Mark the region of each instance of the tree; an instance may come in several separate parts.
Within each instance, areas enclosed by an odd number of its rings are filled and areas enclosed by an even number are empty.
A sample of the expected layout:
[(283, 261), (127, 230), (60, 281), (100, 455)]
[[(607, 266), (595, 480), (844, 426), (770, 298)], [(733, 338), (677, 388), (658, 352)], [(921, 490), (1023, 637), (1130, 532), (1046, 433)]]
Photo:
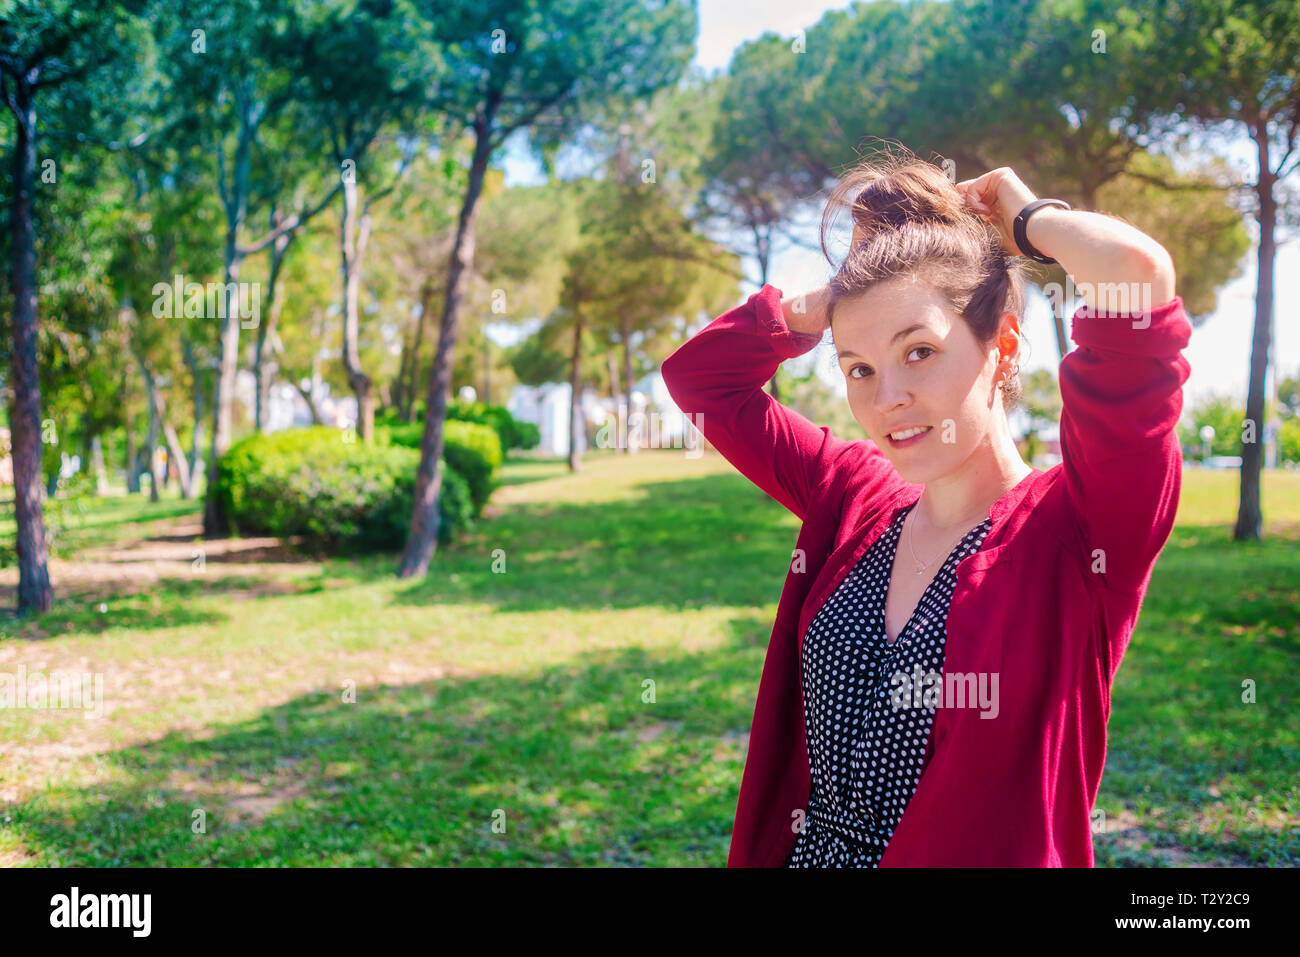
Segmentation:
[(285, 297), (274, 332), (267, 340), (268, 354), (274, 357), (279, 377), (293, 386), (302, 398), (314, 422), (321, 423), (325, 417), (327, 392), (332, 395), (346, 394), (349, 385), (341, 363), (341, 311), (338, 305), (338, 225), (336, 211), (330, 210), (298, 233), (294, 253), (284, 264), (281, 284), (294, 292)]
[[(196, 475), (191, 458), (197, 447), (187, 456), (170, 410), (187, 401), (202, 404), (192, 385), (186, 389), (186, 376), (200, 375), (185, 362), (184, 343), (200, 338), (203, 318), (187, 316), (182, 301), (177, 301), (174, 277), (185, 272), (206, 277), (216, 275), (221, 263), (209, 239), (220, 214), (205, 184), (203, 163), (196, 155), (179, 155), (165, 146), (151, 154), (125, 154), (120, 165), (131, 193), (111, 232), (114, 253), (110, 268), (117, 322), (111, 338), (123, 356), (131, 356), (142, 377), (149, 428), (145, 451), (151, 477), (150, 497), (156, 501), (161, 477), (154, 472), (154, 451), (160, 433), (171, 465), (175, 465), (182, 498), (194, 495)], [(200, 409), (196, 408), (192, 421), (198, 422)]]
[(1261, 494), (1262, 445), (1274, 299), (1274, 269), (1278, 227), (1300, 224), (1300, 208), (1288, 208), (1278, 184), (1300, 167), (1300, 6), (1293, 3), (1275, 3), (1262, 0), (1174, 0), (1160, 6), (1159, 31), (1186, 48), (1183, 58), (1168, 65), (1181, 111), (1205, 129), (1243, 131), (1255, 147), (1254, 216), (1258, 228), (1257, 281), (1248, 391), (1244, 418), (1251, 427), (1242, 432), (1239, 507), (1233, 534), (1235, 540), (1260, 539), (1263, 525)]
[(219, 310), (220, 338), (204, 521), (205, 537), (225, 535), (226, 521), (215, 493), (217, 464), (233, 439), (233, 402), (242, 323), (257, 317), (240, 315), (251, 310), (252, 290), (243, 277), (243, 260), (271, 246), (280, 237), (304, 224), (328, 205), (340, 184), (335, 185), (318, 201), (311, 201), (254, 239), (247, 238), (248, 222), (261, 220), (264, 207), (285, 188), (284, 175), (297, 175), (300, 169), (260, 161), (259, 150), (273, 124), (286, 122), (285, 108), (294, 98), (293, 78), (283, 59), (278, 37), (289, 30), (296, 12), (290, 0), (183, 0), (160, 26), (169, 42), (164, 60), (169, 70), (176, 127), (210, 151), (216, 162), (216, 189), (224, 213), (222, 301)]
[[(359, 350), (359, 302), (364, 262), (376, 204), (391, 194), (417, 157), (421, 142), (416, 126), (426, 102), (428, 88), (439, 83), (437, 51), (429, 41), (414, 5), (404, 0), (336, 0), (310, 8), (308, 28), (283, 46), (295, 56), (295, 67), (323, 130), (342, 183), (342, 214), (340, 222), (340, 273), (342, 284), (343, 363), (358, 405), (358, 433), (364, 442), (372, 438), (375, 403), (373, 378), (363, 370)], [(375, 151), (383, 136), (390, 136), (391, 150)]]
[[(645, 368), (637, 358), (664, 341), (673, 319), (678, 316), (693, 316), (703, 311), (716, 315), (737, 299), (739, 270), (738, 256), (692, 230), (691, 220), (675, 205), (672, 193), (655, 182), (645, 183), (627, 175), (610, 177), (603, 185), (602, 197), (591, 202), (585, 231), (589, 234), (595, 298), (593, 315), (596, 331), (622, 353), (621, 389), (626, 417), (632, 414), (632, 388)], [(636, 447), (630, 442), (619, 442), (628, 453)], [(647, 364), (656, 367), (666, 351)]]
[(445, 84), (436, 92), (433, 107), (473, 134), (474, 148), (448, 270), (438, 344), (430, 374), (410, 536), (397, 572), (401, 578), (425, 573), (436, 544), (443, 435), (459, 319), (474, 256), (476, 220), (484, 176), (493, 153), (517, 131), (524, 133), (542, 153), (552, 155), (564, 136), (593, 118), (601, 105), (613, 99), (643, 97), (677, 80), (693, 52), (697, 24), (694, 5), (677, 0), (649, 3), (638, 0), (621, 0), (595, 5), (578, 0), (494, 0), (490, 3), (439, 0), (428, 9), (434, 39), (445, 53)]
[(15, 119), (15, 140), (11, 155), (13, 196), (9, 215), (11, 264), (10, 293), (13, 298), (11, 371), (12, 375), (11, 438), (15, 488), (16, 546), (19, 568), (18, 611), (47, 611), (52, 601), (40, 478), (42, 450), (41, 397), (37, 359), (39, 317), (36, 242), (37, 142), (45, 125), (39, 108), (56, 94), (66, 94), (65, 109), (74, 103), (83, 110), (82, 127), (91, 126), (104, 111), (94, 109), (135, 86), (111, 68), (132, 52), (140, 37), (133, 4), (98, 0), (45, 0), (6, 4), (0, 16), (0, 97)]
[(493, 394), (501, 395), (507, 380), (516, 378), (508, 356), (497, 349), (487, 334), (487, 323), (516, 325), (537, 317), (550, 316), (559, 305), (568, 255), (578, 241), (580, 201), (572, 184), (561, 181), (529, 186), (504, 187), (504, 177), (494, 170), (486, 177), (479, 222), (480, 241), (477, 245), (473, 272), (466, 293), (466, 313), (479, 319), (466, 328), (463, 346), (454, 367), (452, 390), (463, 384), (474, 385), (480, 399), (489, 402)]
[[(819, 167), (847, 165), (858, 139), (883, 130), (921, 156), (935, 156), (955, 182), (1005, 164), (1045, 194), (1065, 199), (1075, 208), (1113, 210), (1168, 245), (1181, 278), (1194, 275), (1201, 290), (1198, 306), (1235, 273), (1239, 258), (1227, 254), (1243, 240), (1223, 182), (1207, 173), (1178, 176), (1167, 159), (1150, 155), (1175, 122), (1169, 115), (1176, 103), (1167, 83), (1169, 58), (1184, 55), (1177, 43), (1132, 7), (1099, 0), (956, 0), (952, 3), (872, 4), (869, 9), (829, 13), (808, 35), (809, 50), (828, 51), (819, 60), (816, 101), (837, 104), (840, 128), (860, 131), (854, 140), (813, 139), (814, 147), (836, 151), (816, 158)], [(1070, 287), (1061, 266), (1030, 263), (1030, 278), (1053, 298), (1057, 350), (1062, 359), (1071, 348), (1065, 317), (1075, 304), (1054, 293)]]

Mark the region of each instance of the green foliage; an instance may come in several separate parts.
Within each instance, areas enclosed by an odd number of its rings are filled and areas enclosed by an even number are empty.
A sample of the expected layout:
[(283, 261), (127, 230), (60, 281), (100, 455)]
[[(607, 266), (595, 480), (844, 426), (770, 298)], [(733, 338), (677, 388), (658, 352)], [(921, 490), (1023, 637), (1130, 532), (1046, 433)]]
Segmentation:
[(1178, 433), (1185, 455), (1190, 458), (1201, 458), (1202, 442), (1199, 434), (1201, 428), (1209, 424), (1215, 431), (1215, 435), (1209, 446), (1209, 455), (1214, 456), (1229, 456), (1240, 455), (1242, 450), (1243, 424), (1245, 417), (1244, 408), (1228, 398), (1216, 397), (1202, 402), (1186, 413), (1191, 425), (1180, 424)]
[[(496, 431), (488, 425), (449, 419), (444, 423), (443, 460), (467, 482), (474, 517), (480, 515), (491, 494), (497, 486), (499, 470), (503, 460), (501, 444)], [(418, 422), (376, 428), (376, 440), (419, 452), (425, 424)]]
[[(252, 436), (235, 444), (219, 462), (216, 494), (232, 525), (238, 531), (282, 536), (303, 535), (313, 545), (327, 550), (360, 551), (401, 547), (408, 534), (419, 453), (399, 445), (346, 441), (342, 431), (324, 426)], [(444, 467), (440, 510), (439, 543), (445, 545), (472, 525), (472, 501), (466, 480), (452, 467)]]
[[(512, 450), (532, 450), (540, 443), (540, 431), (535, 424), (517, 419), (511, 415), (505, 406), (488, 404), (480, 401), (470, 402), (455, 400), (448, 404), (447, 419), (490, 426), (497, 433), (502, 454)], [(422, 401), (415, 403), (416, 423), (408, 423), (400, 419), (395, 409), (389, 408), (376, 416), (376, 425), (389, 427), (397, 430), (397, 434), (403, 436), (399, 444), (418, 448), (423, 429), (424, 405)], [(412, 429), (415, 439), (411, 440)]]
[(535, 448), (540, 442), (540, 431), (535, 424), (520, 421), (511, 415), (505, 406), (487, 404), (481, 401), (467, 402), (456, 400), (449, 404), (448, 419), (491, 426), (499, 436), (501, 450), (506, 451), (516, 449), (527, 450)]
[(500, 440), (496, 431), (489, 426), (481, 424), (448, 419), (444, 425), (444, 442), (443, 459), (469, 483), (475, 516), (479, 515), (491, 494), (497, 486), (498, 474), (503, 458)]
[(51, 555), (64, 559), (69, 551), (65, 546), (66, 533), (72, 529), (78, 528), (94, 502), (95, 480), (88, 471), (83, 470), (68, 477), (58, 479), (57, 494), (46, 499), (43, 508), (46, 525), (46, 541)]
[(1278, 462), (1300, 465), (1300, 418), (1292, 417), (1287, 419), (1282, 423), (1277, 437), (1278, 447)]
[(1277, 411), (1280, 418), (1285, 419), (1300, 417), (1300, 372), (1296, 375), (1287, 377), (1280, 380), (1277, 387), (1278, 406)]

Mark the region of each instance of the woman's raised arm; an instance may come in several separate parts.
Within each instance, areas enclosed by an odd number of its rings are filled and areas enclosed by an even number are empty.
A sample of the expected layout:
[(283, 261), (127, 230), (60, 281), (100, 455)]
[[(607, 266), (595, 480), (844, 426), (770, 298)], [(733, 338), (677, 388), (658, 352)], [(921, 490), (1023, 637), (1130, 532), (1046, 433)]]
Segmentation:
[(783, 304), (781, 291), (769, 283), (742, 304), (718, 317), (663, 361), (660, 372), (675, 403), (719, 452), (752, 482), (803, 520), (817, 488), (844, 454), (855, 456), (855, 467), (865, 470), (884, 484), (896, 472), (873, 442), (844, 440), (777, 401), (763, 389), (783, 360), (809, 352), (820, 342), (825, 328), (823, 289)]
[[(1192, 329), (1180, 297), (1175, 295), (1175, 272), (1170, 255), (1156, 240), (1120, 220), (1098, 213), (1042, 207), (1026, 223), (1026, 237), (1039, 252), (1060, 262), (1086, 304), (1075, 312), (1070, 336), (1079, 347), (1064, 358), (1058, 373), (1063, 406), (1059, 436), (1064, 475), (1076, 519), (1080, 548), (1093, 572), (1108, 586), (1132, 590), (1143, 585), (1172, 529), (1181, 483), (1181, 450), (1175, 431), (1182, 408), (1182, 387), (1191, 370), (1183, 354)], [(972, 206), (1001, 230), (1008, 249), (1016, 250), (1012, 224), (1021, 209), (1036, 198), (1010, 169), (1002, 168), (958, 185)]]

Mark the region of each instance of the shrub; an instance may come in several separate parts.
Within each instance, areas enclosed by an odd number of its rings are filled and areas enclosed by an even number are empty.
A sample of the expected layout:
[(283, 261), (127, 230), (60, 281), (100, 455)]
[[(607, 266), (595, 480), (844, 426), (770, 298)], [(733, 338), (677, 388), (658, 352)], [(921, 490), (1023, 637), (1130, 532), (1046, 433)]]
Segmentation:
[[(219, 462), (216, 495), (233, 529), (239, 532), (282, 536), (303, 535), (315, 546), (331, 550), (394, 549), (405, 544), (413, 505), (418, 452), (395, 444), (346, 442), (338, 429), (321, 426), (250, 437), (232, 446)], [(444, 462), (443, 493), (440, 497), (439, 544), (446, 544), (471, 526), (472, 501), (466, 481)]]
[[(497, 434), (490, 426), (449, 419), (444, 423), (443, 460), (468, 482), (474, 517), (479, 516), (490, 496), (497, 486), (498, 471), (502, 463), (502, 447)], [(388, 427), (382, 430), (386, 440), (394, 445), (418, 450), (423, 436), (423, 422)]]
[[(540, 430), (535, 424), (515, 419), (503, 405), (489, 405), (480, 401), (468, 402), (453, 400), (448, 405), (448, 419), (481, 424), (490, 426), (497, 432), (503, 453), (516, 449), (527, 450), (536, 448), (540, 443)], [(377, 416), (377, 423), (404, 427), (408, 424), (397, 421), (395, 410), (386, 410)], [(424, 416), (424, 402), (418, 402), (415, 407), (416, 418), (422, 425)]]
[(1291, 462), (1300, 465), (1300, 418), (1293, 417), (1286, 420), (1282, 423), (1278, 435), (1278, 459), (1279, 463)]
[(480, 401), (464, 402), (458, 400), (449, 403), (448, 418), (460, 421), (473, 422), (491, 426), (498, 434), (503, 450), (519, 449), (524, 450), (535, 448), (540, 442), (540, 431), (535, 424), (521, 421), (512, 416), (504, 406), (487, 404)]

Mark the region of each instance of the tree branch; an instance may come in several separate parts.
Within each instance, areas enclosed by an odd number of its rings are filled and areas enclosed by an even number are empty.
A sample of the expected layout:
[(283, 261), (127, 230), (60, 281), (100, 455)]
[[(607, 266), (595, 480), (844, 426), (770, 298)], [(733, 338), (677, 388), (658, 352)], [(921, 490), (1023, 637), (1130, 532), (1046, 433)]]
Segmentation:
[(265, 248), (283, 234), (299, 228), (326, 208), (341, 188), (341, 182), (336, 184), (324, 198), (314, 207), (308, 210), (298, 212), (288, 218), (278, 226), (250, 245), (237, 247), (238, 255), (245, 256), (252, 255)]
[(1161, 177), (1154, 176), (1129, 169), (1122, 169), (1120, 173), (1170, 191), (1219, 191), (1237, 189), (1249, 189), (1254, 187), (1250, 184), (1244, 183), (1217, 184), (1212, 182), (1188, 183), (1171, 182)]

